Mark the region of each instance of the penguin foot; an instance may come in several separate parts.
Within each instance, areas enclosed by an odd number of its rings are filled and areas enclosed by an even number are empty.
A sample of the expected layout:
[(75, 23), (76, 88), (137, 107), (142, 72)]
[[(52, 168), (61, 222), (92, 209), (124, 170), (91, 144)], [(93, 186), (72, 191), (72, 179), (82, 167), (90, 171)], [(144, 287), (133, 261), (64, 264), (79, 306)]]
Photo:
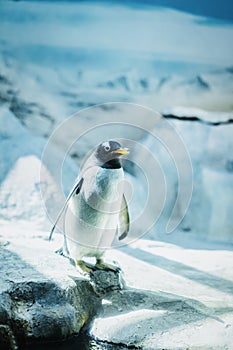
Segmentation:
[(90, 274), (92, 270), (91, 266), (90, 266), (87, 264), (82, 260), (77, 260), (76, 262), (75, 260), (76, 267), (78, 271), (82, 274), (87, 275), (85, 274)]
[(120, 272), (121, 270), (121, 268), (119, 266), (106, 263), (104, 263), (102, 259), (97, 259), (96, 262), (95, 268), (98, 269), (103, 270), (116, 272)]

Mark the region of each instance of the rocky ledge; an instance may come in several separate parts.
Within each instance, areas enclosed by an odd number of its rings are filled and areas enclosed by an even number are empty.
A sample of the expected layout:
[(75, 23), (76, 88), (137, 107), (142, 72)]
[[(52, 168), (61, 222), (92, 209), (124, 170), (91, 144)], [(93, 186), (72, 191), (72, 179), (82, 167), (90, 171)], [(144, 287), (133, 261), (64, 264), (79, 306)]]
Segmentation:
[(54, 254), (43, 246), (44, 241), (34, 239), (31, 241), (12, 242), (6, 246), (0, 248), (0, 264), (1, 268), (0, 281), (1, 290), (0, 295), (0, 349), (14, 349), (18, 347), (23, 348), (27, 342), (49, 341), (62, 340), (70, 336), (79, 332), (82, 327), (92, 319), (100, 305), (101, 301), (94, 291), (90, 281), (79, 275), (66, 259)]
[(71, 336), (79, 333), (82, 328), (88, 325), (101, 307), (101, 296), (106, 292), (122, 288), (119, 272), (93, 270), (89, 279), (79, 274), (77, 270), (70, 264), (69, 260), (53, 253), (49, 248), (48, 242), (39, 239), (24, 240), (1, 243), (0, 251), (0, 350), (23, 348), (28, 343), (46, 342), (63, 340)]
[[(15, 239), (10, 242), (0, 243), (0, 350), (25, 349), (28, 345), (33, 346), (40, 343), (64, 341), (70, 337), (79, 334), (83, 328), (98, 345), (100, 349), (139, 349), (150, 350), (167, 348), (172, 349), (185, 349), (192, 345), (199, 350), (206, 346), (210, 348), (224, 344), (226, 350), (232, 339), (231, 310), (226, 310), (215, 313), (199, 301), (168, 293), (126, 287), (121, 272), (93, 270), (90, 277), (84, 277), (70, 264), (69, 260), (56, 254), (46, 240), (37, 238), (31, 239)], [(223, 321), (221, 313), (226, 313)]]

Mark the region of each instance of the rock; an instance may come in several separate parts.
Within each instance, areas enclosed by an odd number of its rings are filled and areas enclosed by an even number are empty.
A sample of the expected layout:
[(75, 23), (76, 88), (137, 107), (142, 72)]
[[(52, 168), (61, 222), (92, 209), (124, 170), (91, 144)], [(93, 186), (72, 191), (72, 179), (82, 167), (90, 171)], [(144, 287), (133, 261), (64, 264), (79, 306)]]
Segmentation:
[[(230, 346), (232, 337), (232, 330), (219, 318), (210, 313), (210, 310), (197, 301), (179, 296), (161, 292), (154, 292), (132, 289), (128, 289), (120, 292), (112, 292), (107, 295), (101, 314), (94, 321), (90, 333), (95, 340), (101, 344), (116, 346), (122, 346), (122, 349), (126, 348), (150, 350), (169, 348), (170, 349), (184, 349), (194, 346), (202, 348), (206, 348), (210, 346)], [(208, 334), (212, 334), (211, 339), (209, 338)]]
[(79, 332), (83, 326), (88, 325), (101, 305), (101, 300), (94, 291), (89, 279), (80, 275), (74, 267), (70, 264), (68, 259), (61, 257), (49, 250), (48, 243), (42, 240), (36, 239), (26, 240), (11, 241), (7, 247), (0, 247), (0, 264), (1, 268), (0, 281), (0, 321), (1, 349), (13, 349), (16, 345), (23, 346), (29, 342), (52, 341), (60, 341)]
[(0, 325), (0, 346), (1, 350), (16, 350), (17, 348), (17, 347), (16, 343), (15, 338), (9, 326), (7, 325)]
[(125, 284), (124, 279), (123, 279), (121, 270), (112, 271), (108, 271), (95, 269), (91, 273), (91, 281), (96, 294), (102, 296), (103, 296), (107, 293), (113, 291), (118, 290), (118, 291), (124, 288)]

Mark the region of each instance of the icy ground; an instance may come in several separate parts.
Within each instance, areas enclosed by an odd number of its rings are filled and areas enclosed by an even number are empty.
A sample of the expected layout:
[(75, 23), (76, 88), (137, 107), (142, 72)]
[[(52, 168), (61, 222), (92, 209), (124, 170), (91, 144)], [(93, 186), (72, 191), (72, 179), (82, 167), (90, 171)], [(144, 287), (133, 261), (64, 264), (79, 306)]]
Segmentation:
[[(138, 290), (149, 290), (155, 292), (166, 292), (179, 299), (192, 298), (186, 302), (204, 316), (196, 319), (188, 307), (185, 314), (180, 319), (179, 312), (179, 307), (175, 308), (174, 313), (170, 310), (150, 310), (149, 306), (141, 310), (136, 307), (125, 316), (123, 309), (117, 318), (111, 317), (96, 319), (93, 328), (93, 333), (100, 338), (107, 339), (112, 337), (116, 341), (122, 338), (126, 342), (139, 333), (144, 332), (144, 349), (163, 348), (172, 349), (176, 348), (211, 349), (232, 349), (233, 327), (232, 323), (233, 317), (233, 297), (232, 293), (233, 287), (233, 275), (230, 267), (233, 262), (233, 254), (227, 247), (207, 246), (201, 249), (194, 249), (195, 242), (190, 241), (190, 248), (184, 248), (176, 244), (164, 243), (160, 241), (141, 240), (114, 253), (114, 257), (122, 266), (128, 284)], [(112, 257), (111, 251), (108, 256)], [(196, 304), (197, 300), (201, 304)]]
[[(99, 341), (103, 342), (103, 349), (109, 344), (133, 345), (146, 350), (169, 348), (170, 349), (231, 349), (233, 334), (233, 274), (231, 269), (233, 262), (233, 254), (228, 245), (213, 244), (209, 243), (204, 245), (196, 240), (188, 240), (176, 244), (144, 238), (132, 244), (127, 245), (117, 250), (107, 250), (106, 255), (106, 261), (110, 262), (115, 261), (122, 267), (128, 290), (107, 293), (102, 302), (103, 308), (100, 314), (95, 320), (90, 331), (92, 336)], [(47, 242), (47, 231), (34, 231), (32, 238), (31, 229), (24, 227), (18, 227), (1, 223), (1, 244), (8, 239), (10, 243), (6, 248), (17, 256), (16, 261), (20, 257), (35, 274), (30, 277), (34, 281), (40, 280), (43, 273), (43, 280), (58, 281), (62, 285), (70, 283), (70, 275), (79, 277), (72, 266), (67, 263), (67, 259), (58, 256), (50, 257), (58, 266), (54, 266), (48, 261), (50, 254), (62, 245), (62, 236), (56, 234), (52, 243)], [(174, 241), (178, 241), (176, 232), (173, 237)], [(24, 269), (18, 277), (20, 282)], [(23, 275), (26, 282), (28, 277)]]

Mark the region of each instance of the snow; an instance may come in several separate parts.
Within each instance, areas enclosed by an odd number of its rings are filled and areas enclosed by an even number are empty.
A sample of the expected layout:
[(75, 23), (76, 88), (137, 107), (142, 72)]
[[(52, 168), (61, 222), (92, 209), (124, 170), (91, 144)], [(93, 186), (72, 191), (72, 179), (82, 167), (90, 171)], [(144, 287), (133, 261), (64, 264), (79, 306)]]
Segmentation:
[[(190, 248), (183, 248), (176, 244), (142, 239), (117, 251), (108, 251), (107, 256), (111, 259), (117, 259), (124, 272), (124, 277), (129, 289), (108, 297), (109, 303), (103, 303), (103, 310), (93, 323), (91, 329), (91, 334), (97, 339), (115, 344), (136, 345), (144, 349), (165, 348), (173, 349), (182, 348), (223, 348), (230, 349), (232, 342), (232, 287), (233, 275), (230, 267), (232, 263), (232, 252), (227, 247), (208, 244), (205, 248), (196, 242), (189, 240)], [(214, 329), (214, 335), (210, 336)]]
[[(107, 259), (111, 260), (115, 259), (123, 269), (125, 278), (128, 286), (142, 290), (161, 291), (175, 294), (197, 300), (209, 307), (223, 307), (232, 305), (233, 300), (231, 291), (233, 275), (231, 269), (227, 268), (232, 264), (233, 253), (226, 244), (225, 246), (208, 244), (203, 248), (200, 243), (197, 247), (198, 240), (189, 239), (190, 245), (189, 247), (184, 248), (177, 243), (173, 244), (154, 240), (142, 239), (121, 248), (116, 251), (109, 250), (106, 255)], [(140, 274), (136, 272), (140, 270)]]
[[(46, 214), (42, 199), (48, 203), (46, 207), (50, 209), (53, 213), (54, 220), (55, 213), (64, 201), (64, 196), (55, 179), (57, 178), (56, 171), (53, 166), (53, 157), (59, 159), (60, 155), (58, 151), (53, 149), (53, 153), (49, 162), (42, 164), (41, 159), (46, 140), (32, 135), (6, 107), (0, 107), (0, 122), (1, 126), (0, 143), (1, 147), (0, 164), (0, 187), (1, 199), (0, 203), (1, 211), (0, 218), (7, 221), (12, 221), (18, 224), (28, 222), (28, 225), (35, 230), (49, 228), (51, 224), (48, 219), (47, 214), (51, 216), (49, 212)], [(66, 181), (64, 183), (67, 187), (67, 179), (69, 183), (75, 179), (75, 170), (78, 170), (68, 157), (65, 164), (67, 175)]]
[(168, 115), (173, 115), (177, 117), (190, 118), (195, 117), (199, 118), (203, 121), (213, 123), (223, 122), (227, 122), (232, 119), (233, 115), (232, 112), (209, 111), (197, 108), (190, 108), (179, 106), (181, 107), (177, 106), (172, 108), (166, 109), (163, 110), (163, 114)]
[(233, 145), (231, 135), (233, 131), (233, 124), (216, 126), (204, 125), (197, 122), (188, 122), (174, 121), (175, 126), (182, 136), (190, 154), (193, 166), (194, 176), (194, 187), (190, 206), (181, 226), (184, 228), (190, 228), (195, 230), (197, 236), (201, 239), (232, 242), (232, 235), (233, 229), (230, 211), (232, 200), (233, 177), (232, 176), (231, 164)]

